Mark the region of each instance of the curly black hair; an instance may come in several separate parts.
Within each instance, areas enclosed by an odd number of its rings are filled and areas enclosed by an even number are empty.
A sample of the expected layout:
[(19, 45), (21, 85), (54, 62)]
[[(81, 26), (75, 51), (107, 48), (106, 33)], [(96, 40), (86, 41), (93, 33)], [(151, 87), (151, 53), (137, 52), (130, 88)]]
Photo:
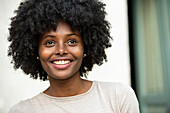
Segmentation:
[(55, 30), (57, 26), (57, 22), (60, 20), (67, 22), (71, 27), (74, 30), (78, 31), (81, 35), (83, 41), (84, 47), (84, 52), (87, 56), (83, 60), (82, 64), (79, 71), (80, 71), (81, 76), (86, 76), (88, 72), (92, 70), (94, 64), (100, 65), (103, 64), (103, 61), (107, 61), (107, 57), (105, 53), (105, 48), (111, 47), (110, 40), (111, 39), (110, 32), (110, 24), (106, 19), (105, 4), (99, 1), (95, 0), (25, 0), (27, 1), (21, 2), (17, 10), (15, 11), (16, 15), (11, 20), (11, 24), (9, 30), (9, 34), (8, 41), (11, 42), (8, 52), (8, 56), (12, 56), (12, 63), (14, 63), (14, 69), (18, 69), (21, 68), (26, 74), (30, 74), (30, 78), (31, 77), (35, 79), (39, 78), (44, 81), (48, 79), (47, 74), (43, 68), (39, 60), (37, 60), (38, 53), (39, 37), (44, 34), (44, 33), (53, 29)]

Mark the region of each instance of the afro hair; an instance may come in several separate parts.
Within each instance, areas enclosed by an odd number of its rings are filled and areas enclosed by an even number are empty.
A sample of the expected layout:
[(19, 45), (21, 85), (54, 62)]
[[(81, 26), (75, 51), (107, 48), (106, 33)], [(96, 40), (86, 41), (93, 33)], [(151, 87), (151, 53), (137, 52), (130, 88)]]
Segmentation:
[(43, 68), (39, 60), (37, 60), (38, 53), (39, 37), (44, 34), (44, 33), (53, 29), (55, 30), (57, 26), (57, 22), (60, 20), (67, 22), (71, 27), (74, 30), (78, 31), (81, 35), (83, 41), (84, 47), (84, 52), (87, 56), (83, 60), (82, 64), (79, 70), (81, 75), (82, 76), (86, 76), (88, 72), (92, 70), (94, 64), (100, 65), (103, 64), (103, 61), (107, 61), (107, 57), (105, 51), (106, 48), (111, 47), (110, 40), (111, 39), (110, 32), (110, 24), (106, 19), (105, 4), (99, 1), (95, 0), (27, 0), (20, 3), (19, 8), (15, 11), (16, 15), (11, 19), (11, 24), (9, 30), (9, 34), (8, 41), (11, 42), (9, 48), (8, 52), (8, 56), (12, 56), (12, 62), (14, 65), (14, 69), (18, 69), (20, 68), (27, 74), (31, 77), (35, 79), (39, 78), (42, 80), (48, 80), (47, 74)]

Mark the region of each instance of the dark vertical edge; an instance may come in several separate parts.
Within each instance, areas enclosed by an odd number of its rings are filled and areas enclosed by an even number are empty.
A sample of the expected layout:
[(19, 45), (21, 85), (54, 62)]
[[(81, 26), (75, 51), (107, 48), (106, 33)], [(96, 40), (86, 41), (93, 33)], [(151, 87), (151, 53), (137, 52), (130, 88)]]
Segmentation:
[(136, 69), (135, 62), (135, 51), (134, 47), (135, 49), (134, 35), (133, 30), (134, 32), (133, 27), (134, 21), (133, 17), (135, 16), (133, 14), (134, 6), (133, 2), (135, 1), (132, 0), (127, 0), (128, 10), (128, 22), (129, 36), (129, 46), (130, 50), (129, 48), (130, 54), (130, 63), (131, 69), (130, 67), (131, 71), (130, 69), (131, 73), (131, 83), (132, 87), (137, 95), (137, 89), (136, 78), (136, 74), (135, 67)]

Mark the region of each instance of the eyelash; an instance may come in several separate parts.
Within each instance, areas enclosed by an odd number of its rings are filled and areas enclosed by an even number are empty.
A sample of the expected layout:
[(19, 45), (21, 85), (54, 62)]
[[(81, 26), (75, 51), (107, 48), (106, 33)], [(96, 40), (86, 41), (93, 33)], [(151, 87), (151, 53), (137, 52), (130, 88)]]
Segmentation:
[[(78, 41), (74, 39), (71, 39), (67, 41), (67, 44), (70, 46), (75, 46), (78, 42)], [(48, 42), (47, 40), (44, 44), (45, 46), (50, 47), (54, 46), (56, 44), (55, 41), (51, 40), (53, 41), (50, 40)]]
[(67, 43), (70, 45), (74, 45), (79, 42), (76, 41), (78, 40), (72, 39), (70, 39), (70, 41), (69, 39)]
[(51, 46), (55, 45), (55, 42), (53, 41), (46, 41), (44, 45), (47, 46)]

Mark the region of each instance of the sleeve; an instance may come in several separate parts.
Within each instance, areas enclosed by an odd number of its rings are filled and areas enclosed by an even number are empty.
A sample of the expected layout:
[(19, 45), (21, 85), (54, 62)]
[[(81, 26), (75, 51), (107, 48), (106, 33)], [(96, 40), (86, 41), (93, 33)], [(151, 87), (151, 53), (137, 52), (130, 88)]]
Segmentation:
[(31, 108), (31, 104), (29, 100), (24, 100), (26, 101), (21, 101), (15, 105), (10, 109), (9, 113), (33, 113)]
[(120, 111), (120, 113), (140, 113), (139, 108), (139, 104), (133, 89), (129, 86), (125, 85), (121, 85), (121, 86), (118, 90), (116, 94), (118, 98), (119, 107)]
[(9, 113), (22, 113), (20, 108), (22, 107), (19, 107), (19, 104), (14, 105), (10, 110)]

